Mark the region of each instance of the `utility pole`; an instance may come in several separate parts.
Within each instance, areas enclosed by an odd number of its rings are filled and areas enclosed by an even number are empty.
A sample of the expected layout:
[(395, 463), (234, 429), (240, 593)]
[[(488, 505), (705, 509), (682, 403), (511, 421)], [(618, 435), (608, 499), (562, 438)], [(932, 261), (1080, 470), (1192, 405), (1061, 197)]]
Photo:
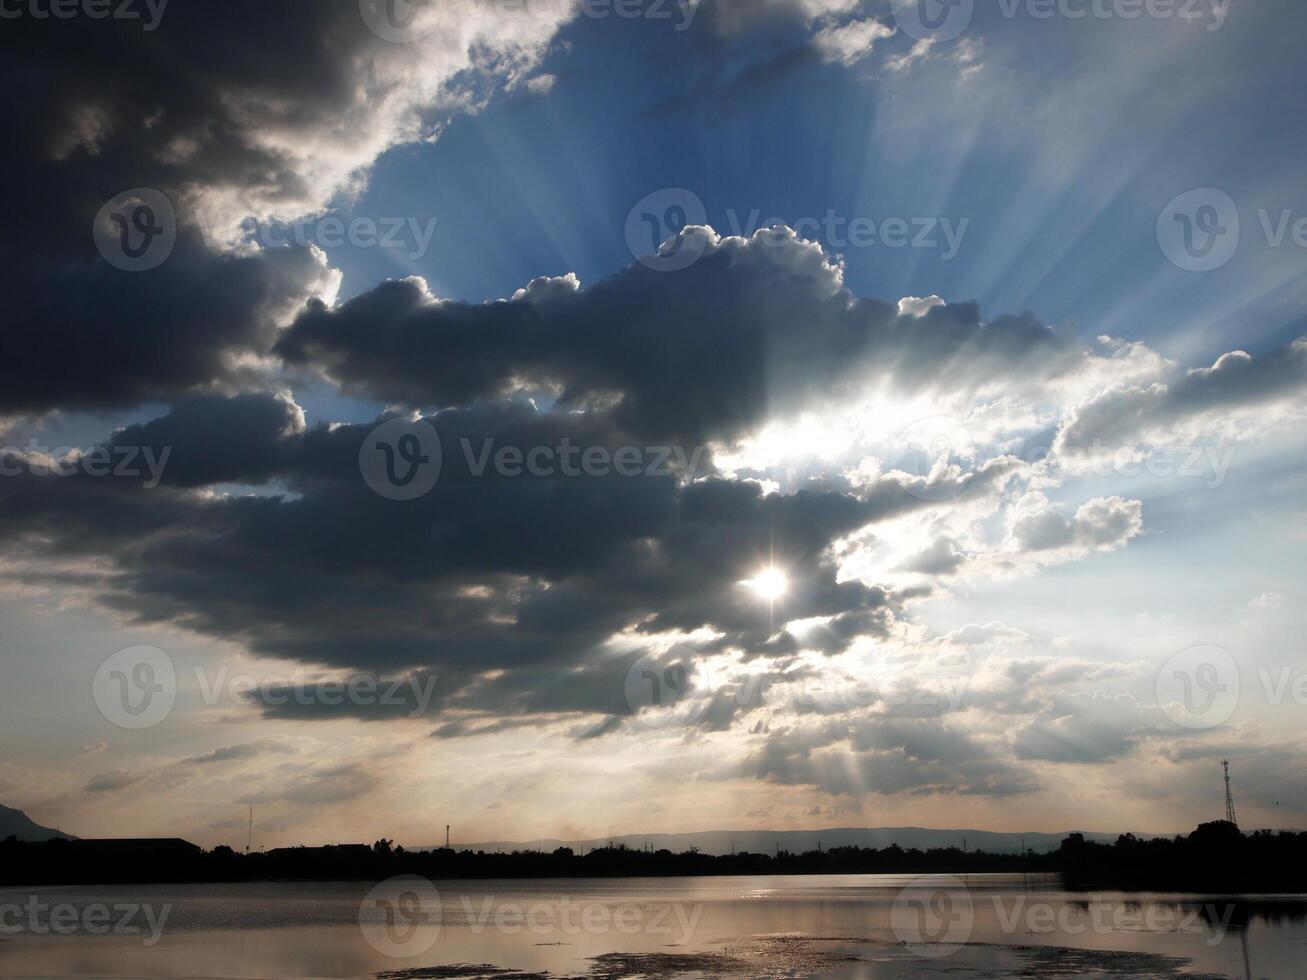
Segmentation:
[(1233, 801), (1230, 781), (1229, 760), (1222, 760), (1224, 774), (1226, 817), (1227, 821), (1237, 826), (1237, 819)]
[(252, 837), (253, 807), (252, 804), (249, 809), (249, 817), (247, 833), (247, 845), (245, 849), (245, 854), (248, 855), (251, 849)]
[(450, 825), (446, 825), (446, 830), (445, 849), (448, 850), (450, 849)]

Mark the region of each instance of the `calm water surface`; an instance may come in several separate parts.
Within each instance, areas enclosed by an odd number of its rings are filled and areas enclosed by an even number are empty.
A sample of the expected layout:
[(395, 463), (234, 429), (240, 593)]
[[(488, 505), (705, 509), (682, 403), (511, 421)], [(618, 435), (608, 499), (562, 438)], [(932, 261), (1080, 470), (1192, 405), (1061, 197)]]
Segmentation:
[(512, 971), (564, 977), (826, 976), (852, 978), (933, 977), (1301, 977), (1307, 975), (1307, 905), (1303, 896), (1231, 897), (1063, 892), (1053, 879), (1002, 875), (956, 877), (828, 876), (465, 882), (395, 882), (380, 888), (358, 883), (277, 883), (0, 890), (0, 977), (339, 978), (399, 974), (409, 977), (506, 977)]

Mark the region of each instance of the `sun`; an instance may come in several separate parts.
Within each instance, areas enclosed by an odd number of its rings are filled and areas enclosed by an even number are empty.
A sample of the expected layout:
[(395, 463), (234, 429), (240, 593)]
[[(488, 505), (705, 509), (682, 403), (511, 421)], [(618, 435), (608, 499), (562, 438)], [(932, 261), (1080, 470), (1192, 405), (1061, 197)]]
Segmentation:
[(770, 567), (761, 571), (753, 578), (744, 582), (763, 599), (772, 602), (784, 596), (788, 589), (788, 579), (784, 572), (774, 567)]

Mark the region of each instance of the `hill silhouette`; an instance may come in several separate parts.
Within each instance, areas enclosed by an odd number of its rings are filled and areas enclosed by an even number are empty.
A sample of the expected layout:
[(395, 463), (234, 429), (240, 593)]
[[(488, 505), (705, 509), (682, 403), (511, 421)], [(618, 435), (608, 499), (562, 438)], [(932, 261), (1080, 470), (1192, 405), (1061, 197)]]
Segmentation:
[(48, 828), (35, 823), (23, 811), (0, 805), (0, 840), (13, 836), (19, 840), (37, 842), (60, 838), (71, 840), (77, 839), (56, 829)]

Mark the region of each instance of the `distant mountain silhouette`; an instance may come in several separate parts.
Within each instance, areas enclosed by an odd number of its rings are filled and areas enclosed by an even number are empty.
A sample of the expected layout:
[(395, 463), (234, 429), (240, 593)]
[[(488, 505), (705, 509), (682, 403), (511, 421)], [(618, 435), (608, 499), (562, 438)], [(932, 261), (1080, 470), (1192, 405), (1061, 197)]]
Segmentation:
[(14, 835), (18, 840), (39, 842), (59, 838), (71, 840), (78, 839), (58, 830), (44, 827), (34, 822), (22, 811), (0, 805), (0, 841)]
[[(456, 848), (494, 853), (518, 850), (537, 850), (549, 852), (559, 847), (566, 847), (581, 852), (613, 843), (639, 850), (648, 845), (655, 849), (665, 849), (678, 853), (694, 848), (705, 854), (722, 855), (738, 852), (772, 853), (777, 849), (797, 853), (845, 846), (880, 849), (896, 844), (905, 849), (961, 847), (965, 837), (967, 849), (998, 853), (1021, 853), (1022, 837), (1021, 833), (1003, 833), (964, 829), (955, 830), (908, 827), (888, 828), (836, 828), (813, 831), (716, 831), (667, 834), (632, 834), (586, 840), (541, 839), (523, 842), (455, 843)], [(1057, 833), (1029, 833), (1024, 835), (1026, 850), (1038, 853), (1054, 852), (1072, 831)], [(1082, 833), (1085, 841), (1110, 843), (1116, 840), (1118, 834)]]

